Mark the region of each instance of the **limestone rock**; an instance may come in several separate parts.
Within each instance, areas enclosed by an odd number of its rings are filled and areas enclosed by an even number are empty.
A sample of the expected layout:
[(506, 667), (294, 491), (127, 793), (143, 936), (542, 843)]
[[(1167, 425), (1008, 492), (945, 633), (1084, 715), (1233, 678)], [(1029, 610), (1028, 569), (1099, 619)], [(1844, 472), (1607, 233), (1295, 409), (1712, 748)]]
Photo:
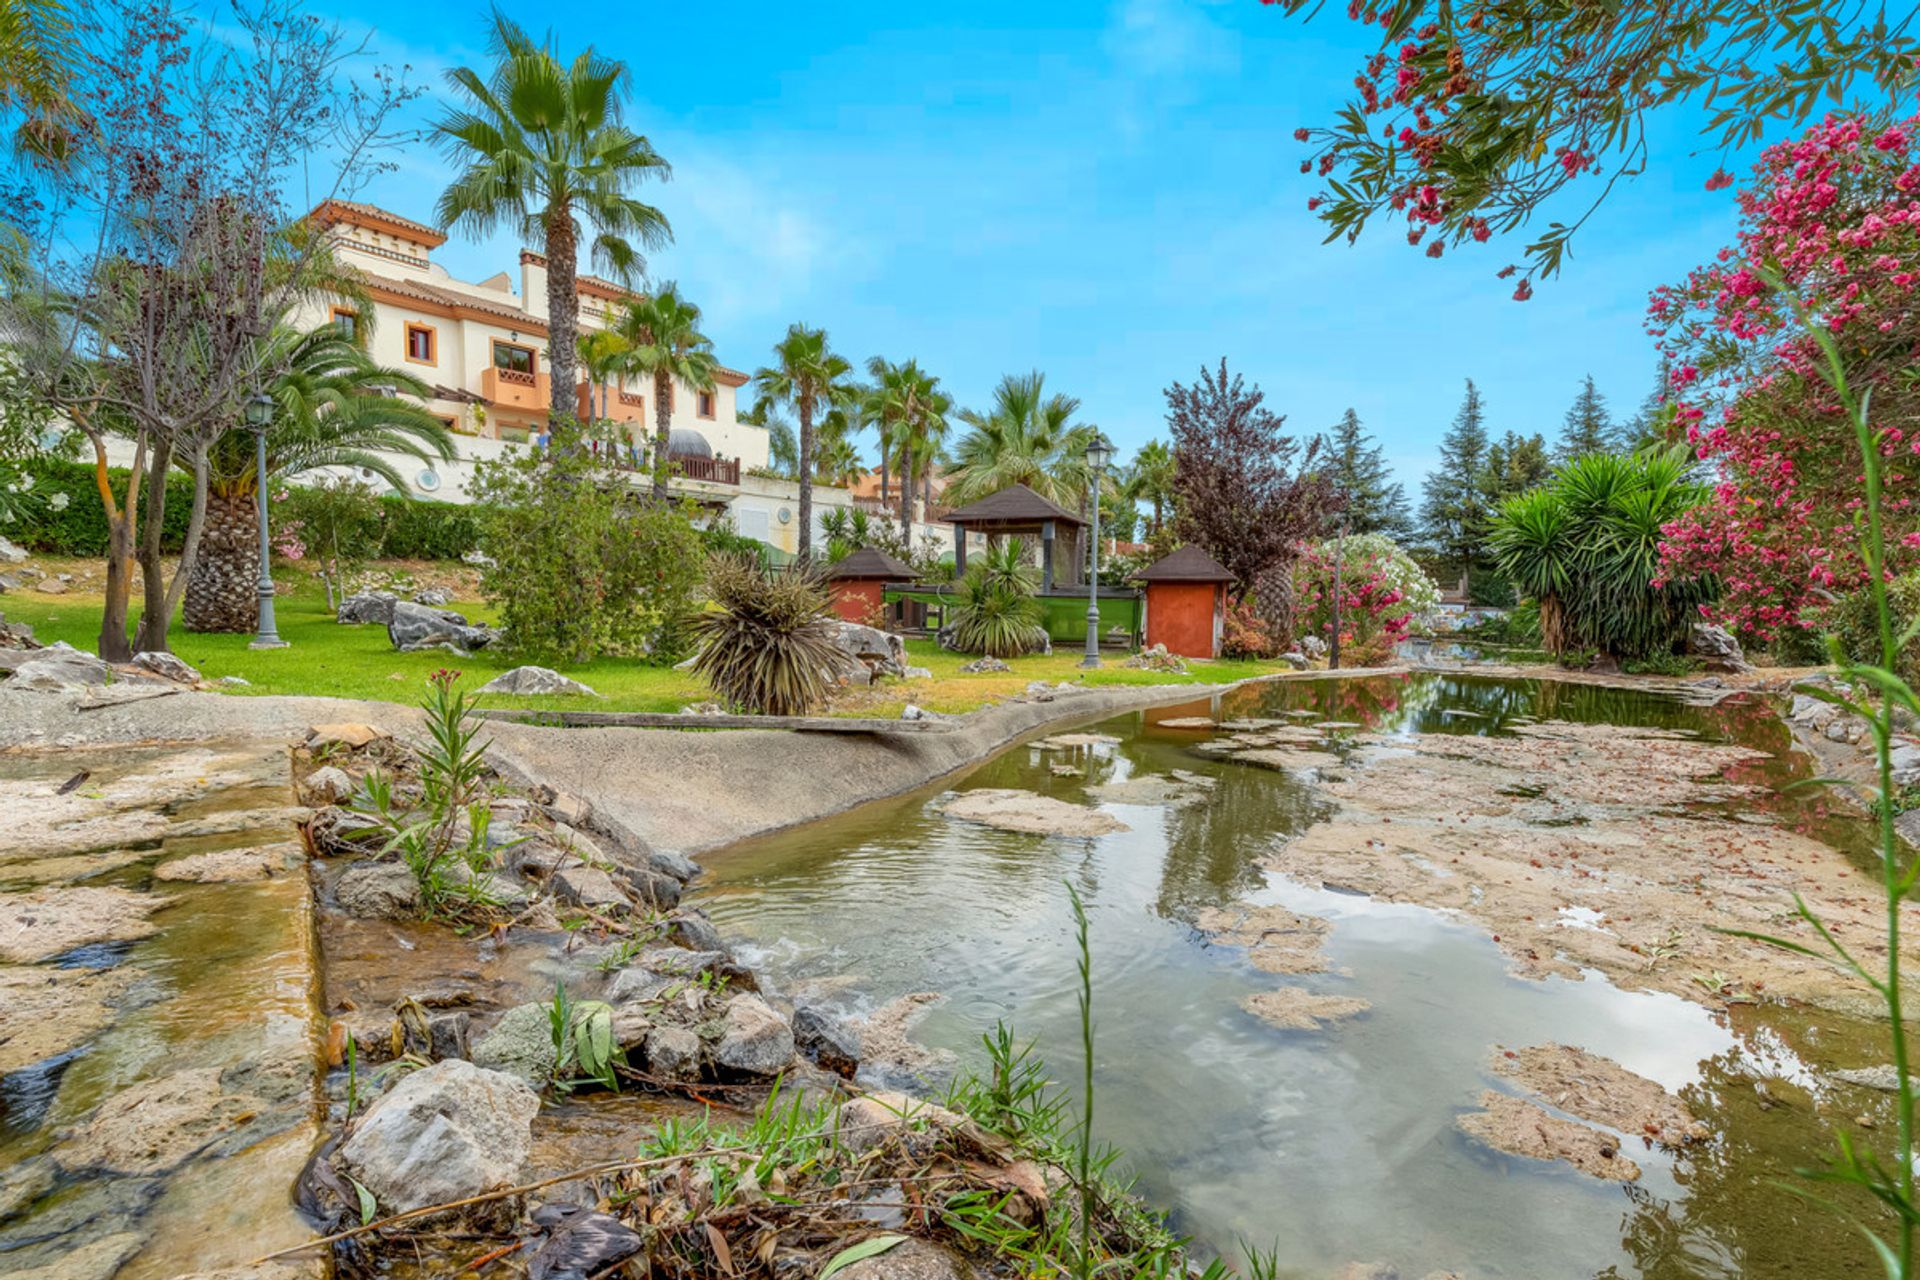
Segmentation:
[(453, 594), (450, 589), (443, 587), (427, 587), (414, 592), (411, 598), (414, 603), (431, 607), (442, 607), (452, 603)]
[(694, 951), (724, 952), (726, 947), (723, 939), (704, 912), (693, 907), (673, 913), (666, 922), (667, 938), (678, 945)]
[(501, 674), (480, 687), (480, 692), (522, 695), (557, 695), (598, 697), (597, 692), (588, 686), (565, 676), (549, 668), (535, 665), (523, 665)]
[(849, 1079), (853, 1077), (859, 1065), (861, 1054), (860, 1039), (854, 1030), (822, 1010), (809, 1006), (801, 1006), (795, 1010), (792, 1027), (796, 1047), (820, 1067)]
[(1656, 1082), (1636, 1074), (1609, 1059), (1577, 1047), (1548, 1043), (1514, 1050), (1497, 1050), (1490, 1061), (1494, 1071), (1525, 1086), (1557, 1109), (1587, 1121), (1631, 1135), (1644, 1135), (1670, 1147), (1703, 1141), (1712, 1136), (1684, 1103)]
[(43, 594), (56, 595), (66, 594), (70, 589), (67, 582), (57, 578), (46, 578), (34, 583), (34, 590)]
[(1371, 1009), (1370, 1002), (1360, 998), (1318, 995), (1296, 988), (1283, 988), (1277, 991), (1257, 993), (1242, 1000), (1242, 1008), (1272, 1025), (1285, 1030), (1317, 1030), (1328, 1024), (1354, 1017)]
[(900, 719), (910, 721), (936, 720), (946, 718), (939, 713), (928, 710), (913, 703), (908, 703), (903, 707)]
[(4, 537), (0, 537), (0, 563), (17, 564), (24, 562), (28, 557), (28, 551)]
[(353, 779), (341, 769), (333, 766), (324, 766), (309, 773), (302, 786), (302, 799), (307, 803), (316, 807), (342, 803), (352, 796), (356, 788)]
[(1618, 1140), (1611, 1135), (1554, 1116), (1525, 1100), (1488, 1090), (1480, 1096), (1481, 1111), (1461, 1115), (1456, 1122), (1461, 1131), (1495, 1149), (1539, 1160), (1561, 1160), (1594, 1177), (1609, 1181), (1634, 1182), (1640, 1177), (1640, 1168), (1620, 1151)]
[(1704, 659), (1709, 669), (1732, 672), (1745, 672), (1754, 669), (1746, 660), (1740, 642), (1724, 627), (1696, 620), (1691, 627), (1688, 645), (1689, 652)]
[(990, 788), (964, 792), (944, 805), (942, 811), (949, 817), (978, 823), (1013, 832), (1052, 835), (1092, 837), (1131, 830), (1126, 824), (1106, 813), (1023, 790)]
[(552, 1075), (556, 1062), (549, 1008), (546, 1004), (526, 1003), (507, 1010), (489, 1030), (471, 1044), (472, 1064), (514, 1077), (536, 1086), (543, 1086)]
[(700, 870), (698, 864), (682, 855), (662, 850), (653, 850), (648, 853), (648, 864), (651, 869), (679, 880), (683, 884), (689, 883), (698, 877)]
[(336, 622), (347, 625), (359, 625), (374, 624), (385, 626), (391, 623), (398, 598), (393, 593), (384, 591), (370, 591), (351, 595), (341, 602), (336, 614)]
[(172, 653), (161, 651), (144, 651), (134, 655), (131, 661), (132, 665), (150, 673), (181, 684), (191, 685), (200, 682), (201, 673)]
[(30, 893), (0, 895), (0, 962), (34, 963), (90, 943), (134, 940), (152, 935), (157, 927), (146, 917), (166, 903), (164, 899), (115, 887), (67, 886), (42, 889)]
[(109, 1280), (148, 1242), (144, 1232), (128, 1231), (94, 1238), (45, 1265), (9, 1271), (10, 1280)]
[(1897, 1070), (1891, 1063), (1878, 1066), (1838, 1070), (1832, 1073), (1832, 1078), (1839, 1082), (1890, 1093), (1897, 1092), (1899, 1087)]
[(67, 1171), (98, 1170), (129, 1175), (149, 1175), (172, 1169), (258, 1113), (259, 1100), (222, 1092), (219, 1068), (203, 1066), (140, 1083), (110, 1096), (87, 1123), (53, 1149), (53, 1158)]
[(646, 1061), (650, 1073), (668, 1080), (685, 1081), (697, 1080), (700, 1075), (700, 1045), (698, 1037), (690, 1030), (671, 1027), (654, 1027), (646, 1034), (645, 1045)]
[(515, 1077), (452, 1058), (412, 1072), (372, 1104), (339, 1151), (350, 1174), (374, 1194), (382, 1212), (404, 1212), (473, 1196), (516, 1183), (531, 1149), (531, 1123), (540, 1106), (536, 1091)]
[(579, 865), (563, 867), (552, 874), (549, 883), (554, 895), (565, 903), (609, 915), (625, 914), (631, 911), (631, 902), (607, 872), (595, 867)]
[(1280, 659), (1296, 670), (1306, 670), (1310, 664), (1306, 656), (1302, 653), (1295, 651), (1291, 651), (1280, 655)]
[(715, 1063), (728, 1072), (753, 1077), (768, 1077), (778, 1074), (789, 1066), (794, 1056), (795, 1040), (793, 1032), (784, 1019), (756, 995), (742, 993), (727, 1003), (722, 1035), (714, 1050)]
[(311, 750), (315, 751), (337, 746), (353, 750), (361, 749), (380, 739), (391, 736), (377, 726), (355, 722), (339, 722), (311, 726), (304, 744)]
[(468, 624), (464, 615), (448, 610), (437, 609), (407, 601), (395, 601), (387, 627), (390, 641), (397, 651), (410, 652), (441, 648), (463, 655), (485, 648), (498, 637), (491, 627)]
[(841, 1104), (834, 1113), (833, 1130), (839, 1144), (853, 1154), (860, 1154), (894, 1137), (919, 1132), (954, 1128), (964, 1123), (963, 1117), (939, 1105), (895, 1091), (877, 1091)]
[(860, 624), (841, 620), (832, 624), (831, 640), (840, 654), (841, 675), (862, 677), (855, 682), (865, 683), (875, 676), (904, 676), (908, 667), (904, 637)]
[(640, 902), (657, 910), (670, 911), (679, 905), (682, 894), (682, 883), (674, 877), (658, 873), (650, 868), (628, 867), (620, 869), (619, 874), (631, 888)]
[(1121, 663), (1123, 667), (1174, 673), (1186, 673), (1189, 668), (1184, 658), (1169, 651), (1164, 643), (1152, 646), (1130, 656)]
[(859, 1260), (841, 1269), (836, 1275), (849, 1280), (977, 1280), (981, 1273), (961, 1255), (939, 1245), (909, 1236), (899, 1244), (877, 1255)]
[(162, 881), (205, 883), (227, 883), (268, 879), (287, 870), (290, 863), (299, 853), (298, 845), (271, 845), (265, 846), (212, 851), (183, 857), (162, 863), (154, 870), (155, 879)]
[(959, 671), (964, 674), (1002, 674), (1011, 672), (1011, 666), (1003, 660), (993, 656), (985, 656), (960, 666)]
[(334, 887), (335, 896), (341, 910), (352, 916), (375, 919), (408, 919), (418, 914), (420, 903), (419, 884), (412, 871), (400, 862), (360, 861), (341, 874)]
[(60, 641), (46, 648), (35, 651), (30, 659), (15, 667), (5, 687), (43, 692), (66, 693), (108, 684), (112, 678), (111, 667), (96, 657)]

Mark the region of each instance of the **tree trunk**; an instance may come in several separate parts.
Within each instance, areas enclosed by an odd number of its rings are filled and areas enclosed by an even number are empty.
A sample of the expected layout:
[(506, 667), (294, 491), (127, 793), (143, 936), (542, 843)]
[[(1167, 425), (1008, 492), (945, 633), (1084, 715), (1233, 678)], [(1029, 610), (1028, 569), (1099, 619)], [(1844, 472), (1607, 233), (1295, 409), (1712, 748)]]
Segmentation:
[(1543, 649), (1557, 657), (1565, 653), (1570, 645), (1566, 627), (1566, 613), (1563, 605), (1556, 595), (1548, 594), (1539, 598), (1539, 615)]
[(890, 498), (890, 445), (886, 428), (883, 422), (879, 429), (879, 474), (880, 484), (879, 495), (883, 511), (887, 508)]
[(668, 460), (671, 414), (671, 378), (666, 372), (661, 371), (654, 374), (654, 394), (656, 423), (653, 468), (653, 495), (657, 501), (665, 502), (668, 495)]
[(1282, 559), (1262, 570), (1255, 576), (1254, 589), (1258, 614), (1265, 625), (1276, 653), (1292, 651), (1295, 638), (1295, 599), (1292, 561)]
[[(150, 601), (155, 597), (155, 584), (160, 584), (158, 606), (144, 609), (135, 644), (139, 651), (170, 652), (168, 638), (172, 618), (197, 562), (200, 539), (204, 528), (208, 494), (208, 444), (197, 445), (193, 460), (194, 494), (180, 559), (171, 582), (166, 579), (161, 555), (160, 520), (151, 517), (147, 535), (143, 542), (141, 564), (145, 597)], [(161, 473), (159, 482), (164, 493), (165, 476)]]
[(901, 525), (903, 542), (910, 550), (913, 505), (915, 490), (912, 465), (910, 458), (911, 449), (903, 447), (902, 481), (900, 490), (901, 498)]
[[(130, 476), (125, 504), (114, 499), (109, 478), (104, 442), (99, 437), (92, 437), (96, 455), (95, 483), (106, 515), (109, 532), (106, 580), (102, 619), (97, 646), (99, 657), (111, 663), (131, 660), (133, 652), (128, 640), (127, 624), (133, 574), (138, 505), (138, 482)], [(136, 444), (135, 475), (144, 459), (145, 445), (143, 440)]]
[(546, 224), (547, 290), (549, 339), (548, 354), (550, 382), (550, 430), (563, 430), (577, 416), (577, 344), (578, 340), (576, 234), (570, 210), (564, 206), (549, 212)]
[(811, 394), (802, 394), (798, 399), (799, 434), (798, 447), (799, 453), (797, 515), (799, 521), (798, 542), (798, 557), (803, 562), (812, 558), (812, 489), (814, 458), (813, 406)]
[(188, 632), (250, 633), (257, 626), (259, 565), (256, 503), (252, 485), (240, 485), (209, 492), (206, 525), (185, 593), (182, 620)]

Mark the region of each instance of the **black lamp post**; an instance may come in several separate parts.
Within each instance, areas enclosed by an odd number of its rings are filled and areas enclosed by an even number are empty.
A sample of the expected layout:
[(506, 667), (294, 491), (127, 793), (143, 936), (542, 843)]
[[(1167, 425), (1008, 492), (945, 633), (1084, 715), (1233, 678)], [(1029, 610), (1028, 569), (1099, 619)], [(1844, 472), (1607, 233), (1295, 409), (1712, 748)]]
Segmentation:
[(1084, 668), (1098, 668), (1101, 664), (1098, 652), (1099, 636), (1098, 586), (1099, 572), (1099, 504), (1103, 473), (1112, 456), (1112, 446), (1097, 430), (1085, 449), (1090, 472), (1092, 519), (1086, 650), (1084, 657), (1079, 665)]
[(256, 635), (249, 645), (250, 649), (276, 649), (289, 646), (277, 633), (274, 611), (274, 588), (270, 573), (270, 548), (268, 518), (268, 481), (266, 447), (266, 435), (273, 418), (275, 405), (270, 396), (260, 393), (250, 398), (245, 409), (245, 422), (256, 438), (257, 506), (259, 545), (258, 610)]

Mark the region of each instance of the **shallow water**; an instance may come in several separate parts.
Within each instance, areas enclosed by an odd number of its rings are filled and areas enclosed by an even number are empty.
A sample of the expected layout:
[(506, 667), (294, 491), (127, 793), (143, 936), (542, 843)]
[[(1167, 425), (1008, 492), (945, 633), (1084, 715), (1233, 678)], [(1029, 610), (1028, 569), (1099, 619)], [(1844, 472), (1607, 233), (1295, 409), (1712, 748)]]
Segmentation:
[[(1230, 1254), (1275, 1248), (1284, 1276), (1323, 1277), (1356, 1260), (1389, 1263), (1409, 1278), (1444, 1269), (1475, 1280), (1607, 1277), (1817, 1277), (1866, 1274), (1872, 1262), (1844, 1225), (1775, 1184), (1829, 1148), (1821, 1070), (1871, 1059), (1873, 1028), (1827, 1014), (1745, 1009), (1730, 1017), (1669, 994), (1621, 991), (1596, 973), (1577, 981), (1518, 979), (1482, 928), (1439, 912), (1289, 883), (1259, 869), (1260, 854), (1324, 810), (1289, 774), (1213, 760), (1190, 749), (1210, 734), (1156, 726), (1169, 717), (1295, 715), (1402, 734), (1495, 733), (1532, 718), (1683, 729), (1773, 752), (1740, 778), (1777, 786), (1803, 772), (1765, 704), (1738, 698), (1708, 709), (1640, 693), (1555, 683), (1497, 681), (1425, 673), (1363, 682), (1286, 683), (1241, 690), (1225, 699), (1124, 716), (1094, 727), (1122, 741), (1064, 753), (1022, 745), (971, 772), (954, 788), (1018, 787), (1079, 801), (1087, 785), (1182, 768), (1218, 779), (1206, 801), (1183, 807), (1102, 804), (1133, 829), (1094, 839), (1016, 835), (942, 817), (929, 791), (714, 856), (700, 901), (782, 989), (864, 1010), (912, 990), (944, 993), (916, 1036), (975, 1065), (980, 1035), (1002, 1019), (1035, 1040), (1061, 1079), (1080, 1072), (1067, 881), (1087, 900), (1093, 928), (1100, 1137), (1125, 1149), (1142, 1191), (1205, 1246)], [(1493, 1045), (1579, 1044), (1683, 1093), (1718, 1136), (1683, 1160), (1627, 1143), (1645, 1176), (1628, 1188), (1474, 1145), (1453, 1126), (1495, 1080), (1485, 1067)], [(1238, 949), (1209, 945), (1190, 923), (1202, 908), (1250, 898), (1329, 918), (1331, 973), (1288, 979), (1253, 971)], [(1370, 1000), (1370, 1013), (1319, 1033), (1276, 1031), (1238, 1008), (1246, 995), (1288, 984)], [(1867, 856), (1855, 823), (1797, 792), (1769, 806), (1857, 857)], [(1888, 1121), (1885, 1100), (1850, 1091), (1836, 1105)], [(1050, 766), (1073, 762), (1087, 777), (1056, 777)]]

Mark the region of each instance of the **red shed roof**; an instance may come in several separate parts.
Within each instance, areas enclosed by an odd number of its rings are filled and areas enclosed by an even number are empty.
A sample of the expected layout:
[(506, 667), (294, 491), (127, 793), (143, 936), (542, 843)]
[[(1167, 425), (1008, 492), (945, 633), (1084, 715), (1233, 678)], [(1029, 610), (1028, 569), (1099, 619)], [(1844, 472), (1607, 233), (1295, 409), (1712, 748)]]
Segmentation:
[(1188, 544), (1134, 575), (1132, 580), (1148, 582), (1231, 582), (1234, 576), (1196, 544)]
[(922, 576), (909, 566), (891, 556), (874, 548), (863, 548), (853, 552), (829, 568), (826, 577), (831, 580), (864, 579), (911, 580)]

